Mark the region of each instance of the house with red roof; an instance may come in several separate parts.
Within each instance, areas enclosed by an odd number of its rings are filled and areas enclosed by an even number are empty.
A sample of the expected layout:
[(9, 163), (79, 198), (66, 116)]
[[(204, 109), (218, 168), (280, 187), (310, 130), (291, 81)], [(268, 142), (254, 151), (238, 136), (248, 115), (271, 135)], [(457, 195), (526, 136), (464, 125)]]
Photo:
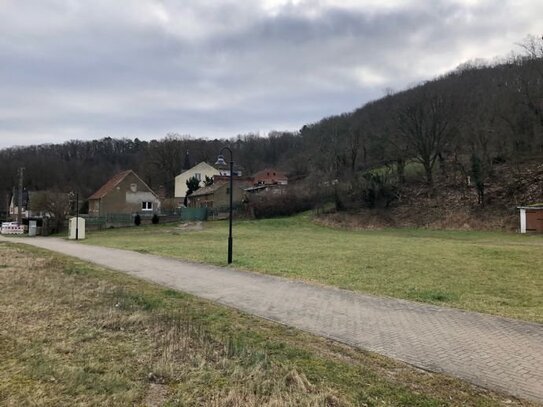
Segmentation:
[(253, 176), (255, 181), (255, 185), (288, 185), (288, 179), (287, 174), (283, 172), (272, 168), (267, 168), (258, 172)]
[(128, 170), (116, 174), (94, 193), (89, 198), (89, 216), (104, 216), (110, 214), (151, 214), (159, 212), (160, 208), (160, 200), (157, 194), (132, 170)]

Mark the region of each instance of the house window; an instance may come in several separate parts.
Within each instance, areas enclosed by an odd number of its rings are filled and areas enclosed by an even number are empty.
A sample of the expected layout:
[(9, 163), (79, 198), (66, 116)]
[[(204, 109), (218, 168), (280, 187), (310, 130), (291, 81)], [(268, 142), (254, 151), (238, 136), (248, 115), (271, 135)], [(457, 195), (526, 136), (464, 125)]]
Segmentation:
[(194, 177), (195, 175), (195, 178), (199, 181), (201, 181), (201, 173), (195, 173)]
[(153, 203), (149, 201), (143, 201), (142, 204), (142, 210), (145, 211), (152, 211), (153, 209)]

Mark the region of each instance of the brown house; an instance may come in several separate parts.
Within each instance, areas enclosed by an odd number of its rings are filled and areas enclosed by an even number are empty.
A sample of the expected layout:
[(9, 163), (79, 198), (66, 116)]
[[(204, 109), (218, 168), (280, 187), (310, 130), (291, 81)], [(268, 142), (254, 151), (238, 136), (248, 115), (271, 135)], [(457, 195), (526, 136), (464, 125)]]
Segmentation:
[(131, 170), (127, 170), (117, 174), (105, 183), (102, 187), (89, 197), (89, 215), (94, 216), (104, 216), (110, 214), (131, 214), (135, 213), (146, 214), (152, 214), (160, 211), (160, 202), (159, 198), (144, 181)]
[(271, 168), (267, 168), (257, 172), (254, 176), (254, 181), (255, 185), (288, 185), (288, 178), (284, 172)]
[[(189, 196), (189, 207), (204, 207), (221, 209), (229, 207), (230, 191), (228, 177), (215, 176), (213, 185), (199, 189)], [(233, 181), (233, 187), (234, 193), (232, 198), (234, 205), (239, 205), (245, 198), (245, 193), (244, 189), (252, 184), (252, 178), (246, 177), (235, 177)]]

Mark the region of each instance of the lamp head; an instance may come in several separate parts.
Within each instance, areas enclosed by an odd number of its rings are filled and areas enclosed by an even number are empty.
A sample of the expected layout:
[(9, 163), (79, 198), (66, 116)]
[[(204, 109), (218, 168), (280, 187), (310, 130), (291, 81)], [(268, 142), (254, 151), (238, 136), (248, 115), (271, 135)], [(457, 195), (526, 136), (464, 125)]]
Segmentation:
[(215, 164), (216, 165), (226, 165), (226, 163), (224, 159), (224, 156), (221, 154), (219, 154), (217, 158), (217, 160)]

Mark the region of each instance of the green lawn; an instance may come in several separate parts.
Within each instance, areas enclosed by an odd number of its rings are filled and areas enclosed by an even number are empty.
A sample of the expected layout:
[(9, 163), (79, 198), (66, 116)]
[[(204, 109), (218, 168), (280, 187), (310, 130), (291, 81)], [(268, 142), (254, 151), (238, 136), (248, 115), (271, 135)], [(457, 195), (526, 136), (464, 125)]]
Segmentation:
[(446, 376), (421, 371), (383, 357), (354, 349), (168, 289), (79, 261), (38, 249), (0, 242), (0, 392), (0, 406), (160, 406), (370, 406), (528, 406), (532, 404), (487, 391)]
[[(439, 231), (416, 229), (398, 229), (367, 231), (353, 231), (334, 229), (314, 224), (308, 214), (296, 217), (253, 221), (236, 221), (234, 227), (234, 267), (320, 283), (363, 292), (438, 304), (533, 321), (543, 322), (543, 236), (490, 232)], [(176, 225), (149, 226), (88, 233), (86, 243), (128, 249), (220, 265), (226, 265), (227, 222), (206, 222), (202, 231), (188, 231)]]

